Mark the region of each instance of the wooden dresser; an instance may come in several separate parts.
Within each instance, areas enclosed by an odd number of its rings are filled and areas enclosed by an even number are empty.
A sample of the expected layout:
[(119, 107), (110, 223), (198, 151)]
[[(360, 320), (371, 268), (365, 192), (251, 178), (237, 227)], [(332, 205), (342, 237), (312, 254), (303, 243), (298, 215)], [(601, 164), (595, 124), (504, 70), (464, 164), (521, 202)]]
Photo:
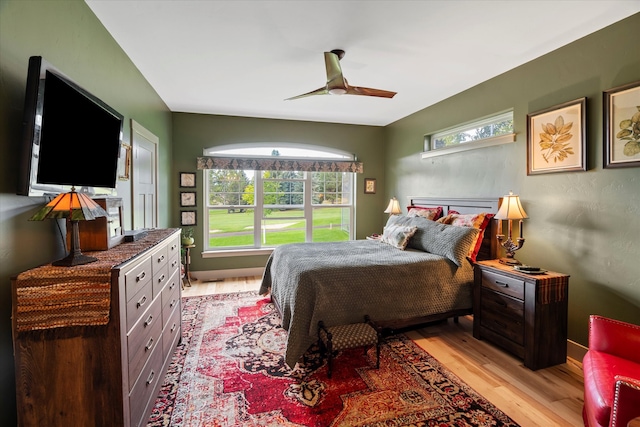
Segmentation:
[(121, 244), (106, 251), (86, 252), (98, 258), (97, 262), (75, 267), (55, 267), (47, 265), (24, 272), (12, 279), (13, 312), (12, 316), (18, 414), (18, 425), (23, 426), (119, 426), (132, 427), (146, 424), (174, 350), (181, 336), (180, 233), (178, 229), (149, 230), (148, 235), (139, 241)]
[(530, 369), (535, 370), (566, 362), (567, 352), (567, 339), (568, 275), (549, 271), (543, 274), (527, 274), (516, 271), (511, 267), (501, 264), (496, 260), (478, 262), (475, 267), (473, 334), (475, 338), (488, 340), (524, 360), (524, 365)]

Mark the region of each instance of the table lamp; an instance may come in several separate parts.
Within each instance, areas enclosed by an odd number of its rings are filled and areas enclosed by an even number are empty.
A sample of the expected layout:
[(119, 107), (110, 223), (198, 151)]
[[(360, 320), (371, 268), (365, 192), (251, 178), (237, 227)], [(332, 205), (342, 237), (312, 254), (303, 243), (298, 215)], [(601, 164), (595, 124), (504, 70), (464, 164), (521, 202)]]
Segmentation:
[(108, 216), (107, 212), (89, 197), (85, 194), (76, 192), (74, 186), (69, 193), (61, 193), (43, 207), (34, 215), (29, 220), (38, 221), (46, 219), (57, 219), (66, 218), (71, 223), (72, 229), (71, 245), (69, 255), (51, 264), (55, 266), (75, 266), (97, 261), (97, 258), (87, 256), (82, 254), (80, 247), (79, 227), (78, 222), (84, 220), (94, 220), (95, 218)]
[[(514, 253), (523, 246), (525, 240), (523, 237), (523, 219), (529, 218), (522, 207), (518, 194), (514, 196), (512, 191), (508, 195), (504, 196), (498, 212), (494, 218), (498, 220), (498, 231), (496, 236), (499, 243), (506, 249), (506, 257), (499, 260), (500, 263), (508, 265), (519, 265), (522, 263), (514, 258)], [(512, 224), (513, 220), (519, 220), (519, 236), (517, 239), (517, 245), (512, 239)], [(502, 220), (508, 220), (508, 231), (507, 240), (503, 242), (505, 236), (502, 233)]]
[(391, 215), (396, 215), (401, 213), (401, 209), (398, 201), (394, 196), (390, 201), (387, 207), (384, 211), (384, 213), (387, 213)]

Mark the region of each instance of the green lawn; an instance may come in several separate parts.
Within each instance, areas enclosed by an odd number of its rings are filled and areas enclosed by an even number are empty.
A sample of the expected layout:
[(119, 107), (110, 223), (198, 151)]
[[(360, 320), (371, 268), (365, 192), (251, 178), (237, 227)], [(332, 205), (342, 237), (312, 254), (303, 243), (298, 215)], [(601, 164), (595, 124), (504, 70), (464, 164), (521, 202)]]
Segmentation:
[[(253, 223), (254, 219), (253, 210), (248, 210), (242, 213), (229, 213), (225, 210), (211, 210), (209, 220), (210, 228), (216, 232), (210, 233), (210, 247), (253, 246)], [(314, 210), (313, 217), (313, 238), (313, 242), (348, 240), (349, 236), (348, 232), (340, 229), (342, 208), (324, 208)], [(304, 236), (305, 220), (296, 218), (291, 219), (287, 218), (300, 215), (300, 211), (285, 211), (273, 210), (268, 214), (267, 219), (277, 220), (280, 218), (290, 224), (287, 227), (266, 232), (266, 246), (270, 246), (296, 242), (304, 242)]]

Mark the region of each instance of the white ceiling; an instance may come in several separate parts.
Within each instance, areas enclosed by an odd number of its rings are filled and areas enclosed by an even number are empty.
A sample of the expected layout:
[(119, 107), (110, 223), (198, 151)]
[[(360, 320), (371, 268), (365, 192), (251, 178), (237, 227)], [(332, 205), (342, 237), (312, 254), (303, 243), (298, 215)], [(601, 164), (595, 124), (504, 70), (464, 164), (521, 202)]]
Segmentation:
[[(143, 0), (84, 0), (172, 111), (384, 126), (640, 11), (640, 0), (470, 1), (449, 0), (399, 1), (299, 1)], [(288, 101), (283, 99), (322, 87), (326, 81), (323, 52), (341, 48), (347, 52), (341, 63), (344, 75), (352, 85), (369, 87), (399, 92), (393, 99), (346, 95), (323, 95)]]

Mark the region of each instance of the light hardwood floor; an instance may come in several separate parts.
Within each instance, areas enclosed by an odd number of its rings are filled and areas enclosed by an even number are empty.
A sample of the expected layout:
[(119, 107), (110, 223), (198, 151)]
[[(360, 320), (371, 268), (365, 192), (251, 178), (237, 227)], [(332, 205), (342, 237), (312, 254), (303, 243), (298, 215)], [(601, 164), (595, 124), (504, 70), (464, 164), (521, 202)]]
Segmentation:
[[(521, 361), (487, 342), (474, 339), (472, 335), (472, 316), (460, 318), (458, 325), (452, 321), (429, 326), (406, 334), (472, 388), (495, 405), (523, 427), (578, 427), (583, 425), (581, 414), (583, 399), (583, 387), (582, 370), (580, 364), (575, 361), (536, 371), (532, 371), (525, 367)], [(192, 286), (183, 288), (183, 297), (221, 293), (255, 291), (259, 289), (260, 277), (226, 279), (216, 282), (192, 282)]]

